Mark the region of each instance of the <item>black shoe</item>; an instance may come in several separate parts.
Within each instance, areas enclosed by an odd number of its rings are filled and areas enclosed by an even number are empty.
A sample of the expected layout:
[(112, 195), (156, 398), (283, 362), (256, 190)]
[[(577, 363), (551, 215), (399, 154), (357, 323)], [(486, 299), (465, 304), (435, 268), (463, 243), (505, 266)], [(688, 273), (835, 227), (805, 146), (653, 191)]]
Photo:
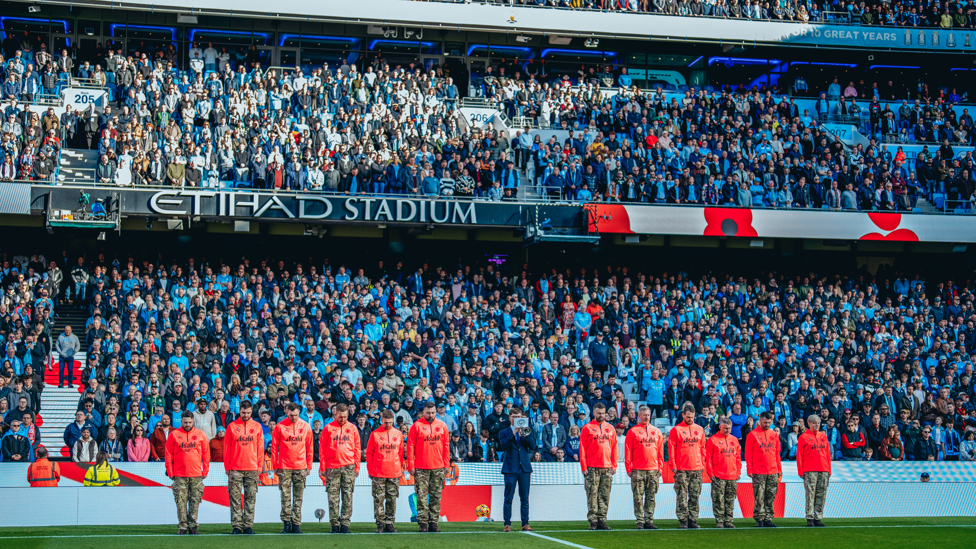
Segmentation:
[(177, 535), (186, 535), (187, 531), (186, 529), (181, 528), (179, 529), (178, 530)]
[(809, 527), (815, 527), (814, 520), (811, 519), (807, 519), (807, 523), (806, 526)]
[(775, 528), (778, 526), (770, 520), (766, 518), (763, 522), (763, 527), (768, 528)]
[(251, 527), (248, 527), (243, 530), (243, 534), (248, 535), (254, 535), (255, 533)]
[(757, 519), (756, 523), (756, 527), (758, 528), (762, 528), (766, 526), (765, 525), (764, 521), (758, 521)]
[(435, 533), (440, 533), (441, 531), (439, 527), (437, 522), (429, 522), (428, 525), (428, 532)]
[(726, 528), (725, 527), (724, 523), (722, 522), (717, 522), (715, 528), (722, 529)]
[(689, 521), (688, 526), (688, 528), (693, 529), (700, 529), (701, 527), (702, 526), (698, 525), (696, 521)]
[(242, 530), (237, 528), (233, 528), (230, 534), (231, 535), (239, 535), (243, 534)]
[(588, 530), (593, 531), (594, 531), (598, 528), (597, 527), (595, 522), (590, 522), (589, 525)]
[(420, 533), (427, 533), (428, 531), (428, 524), (425, 522), (418, 522), (419, 530)]
[(679, 529), (688, 529), (689, 527), (688, 522), (684, 521), (679, 521)]
[(385, 532), (390, 533), (398, 533), (398, 531), (393, 524), (387, 524), (385, 528)]
[(301, 530), (299, 525), (292, 525), (291, 533), (294, 534), (303, 534), (303, 531)]
[(599, 530), (610, 531), (611, 529), (604, 520), (599, 520), (597, 523), (597, 529)]
[(386, 531), (384, 525), (377, 525), (376, 528), (376, 533), (379, 534), (383, 533)]
[(281, 532), (279, 533), (284, 534), (288, 534), (292, 533), (292, 526), (291, 522), (285, 521), (287, 522), (283, 522), (283, 528)]
[(815, 519), (814, 522), (814, 526), (817, 527), (826, 527), (826, 526), (821, 520), (817, 519)]
[(653, 530), (657, 530), (659, 528), (652, 522), (645, 522), (644, 524), (644, 528), (647, 529)]
[(330, 533), (333, 534), (338, 534), (339, 532), (339, 526), (337, 525), (332, 525), (331, 528)]
[(644, 528), (644, 524), (641, 522), (637, 522), (636, 525), (635, 529), (638, 530), (643, 530)]
[(735, 529), (736, 527), (733, 522), (726, 522), (725, 524), (725, 528), (728, 529)]
[(340, 527), (339, 533), (346, 534), (350, 533), (349, 526), (345, 525), (344, 525)]
[(189, 528), (188, 534), (191, 535), (198, 535), (198, 529), (195, 525), (194, 527)]

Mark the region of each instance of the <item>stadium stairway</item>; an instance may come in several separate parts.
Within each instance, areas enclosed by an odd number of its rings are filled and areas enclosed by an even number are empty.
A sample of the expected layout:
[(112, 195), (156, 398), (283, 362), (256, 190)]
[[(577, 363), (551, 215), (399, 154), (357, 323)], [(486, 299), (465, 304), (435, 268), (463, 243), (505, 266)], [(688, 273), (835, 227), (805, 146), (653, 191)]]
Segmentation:
[[(74, 420), (74, 416), (83, 387), (80, 377), (81, 369), (86, 360), (84, 353), (76, 354), (74, 364), (74, 387), (58, 388), (58, 374), (59, 355), (52, 352), (48, 367), (44, 375), (45, 388), (41, 398), (40, 427), (42, 443), (49, 451), (52, 456), (70, 457), (70, 452), (62, 440), (65, 427)], [(71, 325), (74, 333), (82, 339), (87, 316), (85, 310), (72, 308), (69, 304), (62, 304), (55, 322), (53, 335), (55, 339), (63, 333), (65, 326)]]
[(98, 150), (76, 149), (64, 149), (61, 154), (60, 173), (62, 180), (70, 182), (89, 183), (94, 183), (94, 169), (98, 162)]

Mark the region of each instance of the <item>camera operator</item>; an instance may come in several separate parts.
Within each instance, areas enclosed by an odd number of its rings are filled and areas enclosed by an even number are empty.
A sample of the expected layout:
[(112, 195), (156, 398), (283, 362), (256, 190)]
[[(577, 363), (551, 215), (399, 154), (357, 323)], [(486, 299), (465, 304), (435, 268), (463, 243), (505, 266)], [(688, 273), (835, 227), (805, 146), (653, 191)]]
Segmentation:
[(502, 470), (505, 484), (503, 515), (505, 532), (511, 532), (512, 505), (517, 484), (520, 498), (520, 515), (523, 531), (533, 531), (529, 525), (529, 492), (532, 471), (531, 459), (536, 450), (536, 442), (528, 425), (528, 418), (524, 416), (522, 409), (514, 406), (509, 413), (510, 428), (503, 428), (499, 433), (500, 444), (499, 448), (504, 454)]

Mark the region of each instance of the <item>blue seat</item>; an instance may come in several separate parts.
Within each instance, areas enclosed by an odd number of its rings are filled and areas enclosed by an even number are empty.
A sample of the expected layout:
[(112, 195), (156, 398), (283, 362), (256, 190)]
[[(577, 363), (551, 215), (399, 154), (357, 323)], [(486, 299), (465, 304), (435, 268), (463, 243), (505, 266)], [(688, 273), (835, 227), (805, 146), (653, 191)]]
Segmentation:
[(918, 207), (913, 207), (912, 210), (913, 213), (922, 213), (922, 209)]
[(96, 202), (91, 205), (92, 214), (97, 217), (103, 217), (107, 215), (107, 213), (102, 203)]
[(715, 89), (714, 87), (710, 85), (706, 85), (704, 88), (704, 89), (707, 93), (711, 93), (715, 91)]
[(943, 196), (938, 194), (933, 196), (934, 206), (935, 204), (936, 208), (941, 210), (944, 209), (945, 204), (945, 200)]
[(689, 87), (685, 84), (683, 84), (678, 86), (678, 91), (683, 92), (689, 91)]

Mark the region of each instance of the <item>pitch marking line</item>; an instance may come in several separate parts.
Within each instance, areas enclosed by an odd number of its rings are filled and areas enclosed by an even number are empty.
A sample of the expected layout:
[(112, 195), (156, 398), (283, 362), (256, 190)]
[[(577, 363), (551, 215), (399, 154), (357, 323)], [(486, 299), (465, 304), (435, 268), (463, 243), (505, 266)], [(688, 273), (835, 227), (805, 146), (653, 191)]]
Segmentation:
[(591, 549), (589, 547), (570, 542), (547, 536), (534, 532), (522, 532), (528, 535), (564, 545), (572, 547), (579, 549)]
[[(177, 534), (118, 534), (96, 535), (91, 534), (69, 535), (3, 536), (0, 528), (0, 540), (33, 539), (78, 539), (101, 538), (152, 538), (177, 537)], [(864, 529), (868, 528), (883, 529), (908, 528), (976, 528), (976, 525), (954, 524), (921, 524), (917, 525), (849, 525), (829, 526), (829, 529)], [(698, 530), (682, 530), (674, 528), (665, 528), (655, 531), (647, 532), (652, 535), (656, 532), (722, 532), (727, 534), (733, 532), (749, 531), (753, 528), (743, 527), (732, 530), (706, 528)], [(512, 535), (499, 531), (451, 531), (435, 534), (422, 534), (431, 536), (456, 535)], [(591, 531), (587, 529), (577, 530), (544, 530), (532, 532), (522, 532), (540, 537), (540, 533), (562, 534), (567, 533), (587, 533), (601, 535), (609, 535), (604, 531)], [(346, 534), (333, 534), (326, 532), (305, 532), (303, 536), (346, 536), (350, 535), (385, 536), (390, 534), (379, 534), (371, 532), (357, 532)], [(200, 534), (194, 537), (225, 537), (229, 534)], [(777, 527), (777, 530), (808, 529), (804, 526)], [(262, 533), (254, 536), (290, 536), (286, 534)], [(421, 535), (421, 532), (400, 532), (395, 535)], [(585, 549), (589, 548), (554, 539), (552, 540)], [(637, 530), (616, 529), (611, 532), (633, 532)], [(824, 531), (817, 527), (816, 531)]]

